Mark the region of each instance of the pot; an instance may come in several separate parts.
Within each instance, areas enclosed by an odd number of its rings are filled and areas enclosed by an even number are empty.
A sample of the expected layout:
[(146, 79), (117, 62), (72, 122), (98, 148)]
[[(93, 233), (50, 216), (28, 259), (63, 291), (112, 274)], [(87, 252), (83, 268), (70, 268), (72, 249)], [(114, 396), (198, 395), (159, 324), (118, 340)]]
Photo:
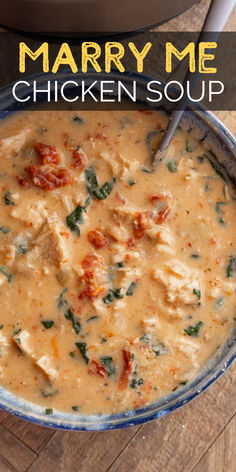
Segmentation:
[(100, 34), (109, 33), (126, 33), (144, 29), (154, 25), (162, 23), (179, 14), (196, 3), (196, 0), (171, 0), (167, 1), (161, 0), (118, 0), (48, 0), (0, 0), (1, 24), (6, 27), (30, 33), (61, 35), (66, 36), (75, 33), (96, 33)]

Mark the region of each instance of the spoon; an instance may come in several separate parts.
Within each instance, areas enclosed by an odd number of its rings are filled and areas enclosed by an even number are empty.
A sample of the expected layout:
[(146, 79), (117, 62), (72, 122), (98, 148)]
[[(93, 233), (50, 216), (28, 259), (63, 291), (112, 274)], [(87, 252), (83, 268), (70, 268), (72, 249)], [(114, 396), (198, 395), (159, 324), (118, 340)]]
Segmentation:
[[(236, 3), (236, 0), (212, 0), (200, 34), (199, 36), (197, 45), (204, 40), (205, 33), (214, 32), (214, 41), (217, 40), (227, 21)], [(152, 164), (155, 168), (164, 158), (175, 131), (181, 119), (188, 102), (186, 95), (179, 101), (178, 110), (173, 110), (170, 116), (168, 124), (158, 148), (154, 154)], [(188, 80), (190, 85), (190, 92), (193, 92), (200, 75), (199, 73), (192, 74), (188, 69), (183, 82), (184, 90)]]

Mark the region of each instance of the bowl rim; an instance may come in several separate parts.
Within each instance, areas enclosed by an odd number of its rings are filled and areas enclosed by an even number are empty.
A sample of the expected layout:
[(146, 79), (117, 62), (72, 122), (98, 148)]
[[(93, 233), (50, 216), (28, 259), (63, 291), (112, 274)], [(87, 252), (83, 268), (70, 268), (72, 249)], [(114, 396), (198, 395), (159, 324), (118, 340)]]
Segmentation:
[[(145, 423), (154, 420), (172, 412), (191, 401), (211, 386), (230, 366), (236, 358), (236, 328), (234, 335), (235, 338), (231, 341), (227, 339), (225, 343), (221, 348), (212, 358), (215, 362), (214, 369), (210, 368), (210, 361), (204, 366), (193, 380), (187, 385), (151, 404), (145, 407), (125, 412), (107, 415), (83, 415), (76, 413), (70, 413), (54, 410), (52, 415), (45, 415), (45, 408), (16, 395), (0, 386), (0, 409), (6, 412), (30, 422), (43, 426), (56, 429), (80, 431), (103, 431), (130, 427)], [(206, 126), (212, 130), (214, 135), (218, 136), (223, 142), (225, 147), (236, 156), (236, 140), (232, 134), (222, 122), (211, 112), (199, 105), (189, 112), (199, 118)], [(27, 106), (13, 108), (14, 102), (11, 93), (12, 83), (0, 90), (0, 120), (6, 119), (9, 115), (18, 111), (27, 110)], [(112, 75), (117, 79), (136, 80), (138, 87), (144, 85), (153, 78), (146, 75), (133, 72), (126, 72), (122, 74), (113, 70), (109, 76), (109, 80)], [(38, 74), (28, 77), (24, 77), (24, 80), (34, 79), (43, 82), (51, 78), (55, 81), (55, 75), (51, 74)], [(64, 71), (56, 76), (56, 80), (62, 81), (71, 76), (70, 72)], [(90, 69), (85, 77), (98, 78), (97, 73)], [(107, 76), (103, 70), (99, 75), (101, 79), (102, 73), (106, 78)], [(224, 347), (227, 352), (220, 353)]]

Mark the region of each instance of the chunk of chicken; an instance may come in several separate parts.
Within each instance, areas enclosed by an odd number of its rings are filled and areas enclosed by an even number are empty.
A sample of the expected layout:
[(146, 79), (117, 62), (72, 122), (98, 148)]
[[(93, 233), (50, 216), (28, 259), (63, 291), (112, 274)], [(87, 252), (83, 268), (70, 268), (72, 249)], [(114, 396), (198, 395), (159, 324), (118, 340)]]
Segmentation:
[(201, 291), (200, 276), (197, 271), (192, 269), (180, 261), (176, 259), (172, 259), (165, 263), (164, 262), (163, 268), (155, 268), (153, 274), (154, 278), (165, 287), (166, 291), (166, 296), (165, 298), (168, 303), (175, 304), (183, 304), (185, 305), (198, 303), (199, 299), (197, 295), (197, 291)]
[(24, 145), (26, 141), (26, 139), (32, 131), (30, 127), (27, 127), (20, 132), (14, 135), (0, 140), (0, 156), (3, 158), (10, 158), (19, 153), (21, 149)]
[(130, 176), (134, 174), (137, 170), (139, 166), (139, 162), (137, 160), (133, 159), (132, 160), (127, 158), (121, 154), (113, 154), (106, 152), (102, 152), (99, 157), (103, 160), (108, 163), (111, 168), (113, 175), (123, 181), (127, 181)]
[(42, 226), (46, 218), (48, 213), (47, 214), (46, 204), (44, 201), (32, 202), (28, 202), (24, 201), (11, 210), (11, 216), (23, 222), (28, 226), (38, 229)]
[(58, 374), (57, 370), (53, 367), (53, 363), (51, 359), (46, 355), (42, 356), (38, 356), (35, 352), (33, 346), (34, 342), (31, 338), (29, 331), (24, 330), (13, 337), (13, 341), (16, 345), (24, 354), (28, 356), (35, 365), (40, 368), (44, 375), (51, 381), (55, 380)]

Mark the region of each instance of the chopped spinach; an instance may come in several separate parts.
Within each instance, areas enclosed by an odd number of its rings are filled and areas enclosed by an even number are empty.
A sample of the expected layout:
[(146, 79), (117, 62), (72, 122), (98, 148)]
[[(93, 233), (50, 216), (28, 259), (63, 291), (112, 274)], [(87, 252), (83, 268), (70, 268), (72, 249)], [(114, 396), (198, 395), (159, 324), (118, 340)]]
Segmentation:
[(66, 222), (67, 226), (72, 230), (70, 231), (77, 231), (79, 235), (80, 234), (80, 230), (79, 225), (83, 223), (83, 215), (84, 207), (80, 206), (77, 206), (73, 212), (66, 217)]
[(225, 225), (226, 224), (222, 217), (223, 216), (221, 216), (217, 218), (218, 222), (222, 225)]
[(177, 170), (177, 166), (176, 161), (172, 160), (169, 160), (166, 165), (167, 165), (168, 169), (171, 173), (175, 173)]
[(131, 186), (132, 186), (136, 184), (136, 182), (135, 181), (131, 179), (131, 181), (130, 179), (128, 183), (130, 187)]
[(167, 350), (166, 346), (162, 343), (154, 343), (153, 345), (152, 343), (152, 348), (157, 357), (164, 355), (167, 351)]
[(86, 363), (87, 365), (89, 362), (89, 358), (87, 356), (87, 344), (84, 342), (77, 342), (76, 344), (75, 342), (76, 347), (77, 347)]
[(110, 356), (103, 356), (105, 357), (101, 357), (100, 360), (107, 373), (108, 377), (115, 373), (115, 366), (113, 360), (114, 359)]
[(73, 406), (71, 407), (73, 411), (78, 412), (80, 408), (80, 407), (76, 405), (77, 406)]
[(189, 256), (192, 258), (198, 258), (201, 256), (199, 254), (195, 253), (194, 253)]
[(54, 322), (53, 320), (42, 320), (41, 322), (43, 325), (45, 329), (49, 329), (53, 327), (55, 323)]
[(107, 338), (106, 340), (103, 336), (101, 339), (101, 344), (105, 343), (106, 341), (107, 343)]
[(4, 325), (2, 323), (0, 326), (0, 330), (3, 329)]
[(110, 305), (114, 300), (114, 298), (121, 299), (125, 296), (122, 294), (121, 293), (121, 288), (116, 288), (118, 289), (109, 289), (109, 293), (103, 298), (103, 301), (106, 305)]
[(133, 378), (130, 383), (130, 387), (133, 389), (135, 389), (141, 385), (143, 385), (143, 380), (144, 379), (140, 378), (139, 379)]
[(53, 413), (53, 409), (51, 408), (46, 408), (45, 411), (45, 415), (52, 415)]
[(75, 358), (76, 356), (74, 352), (72, 350), (69, 354), (71, 358)]
[(84, 120), (78, 116), (76, 116), (73, 118), (73, 122), (74, 122), (81, 125), (84, 124)]
[(222, 213), (222, 211), (221, 206), (226, 205), (227, 205), (227, 202), (221, 201), (217, 201), (219, 202), (216, 202), (215, 208), (217, 213), (221, 215)]
[(61, 309), (63, 307), (68, 307), (68, 304), (64, 296), (64, 295), (67, 291), (67, 290), (65, 287), (59, 296), (58, 301), (58, 309)]
[(204, 156), (197, 156), (197, 159), (199, 163), (203, 163), (204, 159)]
[(125, 266), (125, 262), (124, 261), (120, 261), (122, 262), (119, 262), (116, 264), (118, 268), (123, 268)]
[(193, 151), (191, 145), (190, 147), (189, 143), (187, 139), (186, 142), (185, 148), (186, 152), (192, 152)]
[(152, 173), (153, 171), (146, 166), (144, 165), (142, 165), (141, 170), (146, 173)]
[(204, 322), (200, 321), (199, 322), (195, 324), (197, 325), (191, 325), (187, 327), (184, 331), (188, 336), (198, 337), (201, 326), (202, 328), (203, 323)]
[(28, 247), (25, 245), (20, 245), (17, 247), (17, 251), (18, 255), (23, 255), (27, 253), (28, 251)]
[(233, 278), (236, 272), (236, 257), (230, 255), (228, 264), (226, 268), (226, 274), (227, 278)]
[(65, 318), (68, 320), (72, 322), (72, 326), (76, 334), (78, 335), (81, 329), (81, 325), (79, 319), (75, 317), (74, 313), (68, 308), (64, 314)]
[(4, 226), (1, 226), (0, 228), (0, 232), (2, 232), (4, 234), (8, 234), (11, 230)]
[(15, 204), (11, 199), (11, 193), (12, 192), (8, 191), (5, 193), (4, 200), (5, 198), (5, 203), (6, 205), (10, 205), (15, 206)]
[(201, 291), (199, 289), (195, 289), (194, 287), (193, 292), (200, 300), (201, 296)]
[(13, 333), (14, 336), (20, 333), (21, 329), (22, 328), (18, 328), (14, 330)]
[(150, 334), (144, 334), (139, 340), (145, 344), (149, 344), (156, 355), (158, 357), (164, 355), (166, 352), (167, 354), (167, 349), (165, 345), (162, 343), (157, 341), (155, 337), (156, 336), (154, 336)]
[(183, 381), (179, 382), (179, 385), (181, 385), (185, 386), (188, 382), (188, 380)]
[(136, 282), (132, 282), (128, 288), (126, 292), (126, 296), (132, 296), (134, 292), (135, 287), (136, 289), (137, 284)]
[(113, 188), (115, 182), (115, 178), (110, 182), (106, 182), (101, 186), (103, 187), (99, 187), (97, 177), (95, 171), (93, 167), (90, 167), (85, 170), (85, 174), (87, 183), (87, 189), (89, 193), (92, 198), (96, 198), (99, 200), (103, 200), (107, 198), (111, 192)]
[(11, 274), (7, 271), (5, 267), (0, 265), (0, 272), (7, 277), (8, 281), (8, 282), (12, 282), (12, 274)]

